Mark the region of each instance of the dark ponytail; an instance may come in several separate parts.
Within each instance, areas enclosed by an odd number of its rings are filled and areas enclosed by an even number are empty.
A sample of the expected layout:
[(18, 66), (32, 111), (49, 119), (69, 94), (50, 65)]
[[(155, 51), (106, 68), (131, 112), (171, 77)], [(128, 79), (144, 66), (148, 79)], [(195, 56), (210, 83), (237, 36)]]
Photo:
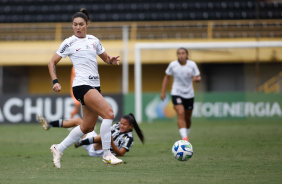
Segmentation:
[(76, 19), (74, 18), (80, 17), (84, 19), (86, 23), (87, 22), (91, 21), (90, 18), (88, 11), (86, 8), (81, 8), (79, 12), (75, 13), (72, 17), (72, 20)]
[(134, 128), (139, 138), (144, 145), (144, 137), (141, 129), (139, 128), (138, 123), (137, 123), (135, 118), (133, 114), (131, 113), (127, 114), (129, 115), (125, 115), (121, 118), (127, 119), (125, 120), (129, 120), (129, 123), (132, 124), (133, 124), (133, 128)]

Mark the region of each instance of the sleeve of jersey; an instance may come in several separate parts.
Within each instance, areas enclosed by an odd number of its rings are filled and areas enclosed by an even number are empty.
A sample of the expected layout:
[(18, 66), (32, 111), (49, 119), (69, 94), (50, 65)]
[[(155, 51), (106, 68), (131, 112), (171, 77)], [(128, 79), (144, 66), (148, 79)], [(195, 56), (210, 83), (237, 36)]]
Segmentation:
[(133, 138), (131, 137), (126, 137), (124, 141), (121, 146), (121, 147), (125, 148), (127, 152), (129, 151), (133, 144)]
[(200, 75), (200, 72), (198, 68), (196, 63), (195, 62), (194, 71), (194, 75), (192, 76), (196, 76)]
[(105, 52), (105, 49), (99, 40), (98, 39), (98, 44), (96, 45), (96, 49), (97, 55), (100, 55)]
[(172, 70), (171, 63), (170, 63), (167, 68), (165, 72), (167, 75), (173, 75)]
[(69, 43), (68, 45), (67, 40), (64, 40), (62, 44), (60, 46), (56, 53), (60, 56), (64, 58), (65, 58), (70, 54)]

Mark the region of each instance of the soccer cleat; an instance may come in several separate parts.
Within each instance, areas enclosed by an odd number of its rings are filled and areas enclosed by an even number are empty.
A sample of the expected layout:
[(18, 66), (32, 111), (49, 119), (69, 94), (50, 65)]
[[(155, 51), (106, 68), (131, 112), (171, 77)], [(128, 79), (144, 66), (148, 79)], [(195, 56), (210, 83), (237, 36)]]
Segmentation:
[(79, 141), (78, 141), (74, 143), (74, 147), (77, 148), (81, 146), (82, 146), (81, 143), (80, 139)]
[(48, 119), (47, 121), (43, 116), (39, 115), (38, 115), (38, 120), (41, 124), (44, 130), (50, 130), (48, 129), (52, 126), (49, 125)]
[(189, 142), (189, 138), (187, 137), (186, 137), (184, 138), (182, 139)]
[(120, 159), (119, 159), (116, 157), (111, 153), (111, 154), (105, 157), (103, 155), (103, 162), (106, 164), (117, 165), (122, 163), (123, 161)]
[(56, 168), (60, 169), (61, 167), (61, 165), (60, 160), (63, 154), (64, 153), (60, 153), (57, 149), (57, 145), (55, 144), (54, 144), (50, 147), (50, 149), (53, 154), (53, 163)]

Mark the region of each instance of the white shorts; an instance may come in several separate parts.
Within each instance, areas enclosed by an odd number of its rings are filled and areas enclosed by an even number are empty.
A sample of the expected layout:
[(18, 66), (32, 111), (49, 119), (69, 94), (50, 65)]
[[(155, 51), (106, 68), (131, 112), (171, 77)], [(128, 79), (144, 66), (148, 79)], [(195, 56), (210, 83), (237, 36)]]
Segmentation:
[[(103, 155), (103, 150), (95, 150), (94, 145), (95, 144), (92, 144), (88, 145), (83, 145), (84, 149), (89, 153), (89, 156), (96, 157), (102, 157)], [(93, 129), (93, 131), (87, 134), (86, 137), (86, 138), (93, 137), (97, 136), (97, 134)]]

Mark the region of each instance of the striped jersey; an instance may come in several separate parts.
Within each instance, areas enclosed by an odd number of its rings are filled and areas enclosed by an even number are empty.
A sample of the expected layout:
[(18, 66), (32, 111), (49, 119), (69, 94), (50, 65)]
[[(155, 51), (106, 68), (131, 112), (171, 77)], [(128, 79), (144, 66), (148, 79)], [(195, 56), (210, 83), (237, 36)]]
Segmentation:
[[(120, 122), (119, 122), (115, 124), (111, 127), (111, 133), (113, 137), (114, 143), (119, 149), (124, 148), (125, 148), (127, 152), (130, 150), (133, 144), (133, 137), (132, 130), (128, 132), (124, 133), (121, 133), (120, 130), (119, 126)], [(112, 148), (111, 147), (111, 152), (113, 152)]]

